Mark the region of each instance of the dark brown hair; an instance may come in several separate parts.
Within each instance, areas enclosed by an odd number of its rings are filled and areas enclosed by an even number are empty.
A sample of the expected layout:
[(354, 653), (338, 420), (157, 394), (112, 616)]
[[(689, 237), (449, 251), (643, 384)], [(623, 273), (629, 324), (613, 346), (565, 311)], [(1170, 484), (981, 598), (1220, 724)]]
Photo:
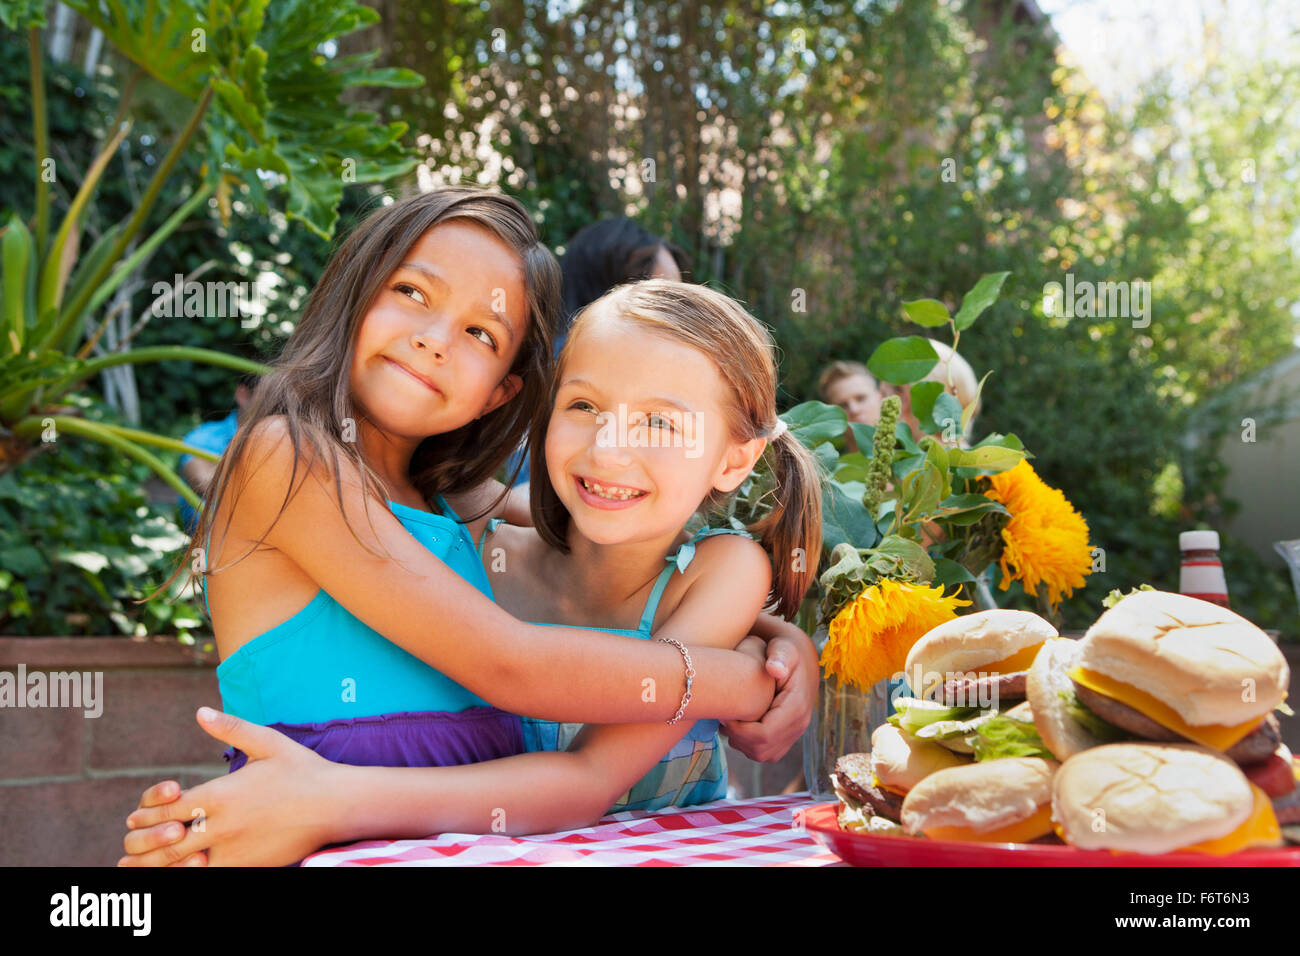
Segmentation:
[[(730, 438), (739, 443), (771, 435), (778, 422), (776, 408), (777, 372), (774, 343), (768, 330), (736, 301), (704, 286), (660, 280), (647, 280), (617, 287), (577, 315), (559, 358), (559, 368), (593, 316), (608, 311), (652, 332), (693, 347), (711, 359), (725, 383), (727, 394), (733, 398), (726, 412)], [(776, 482), (773, 508), (748, 529), (759, 540), (773, 561), (773, 575), (768, 607), (792, 620), (816, 574), (821, 552), (821, 475), (813, 455), (787, 430), (770, 441), (765, 451)], [(570, 516), (551, 484), (545, 460), (546, 434), (561, 375), (553, 376), (548, 402), (539, 408), (530, 433), (530, 487), (532, 514), (538, 534), (551, 546), (567, 553)], [(730, 496), (713, 490), (699, 508), (706, 514), (720, 510)]]
[(413, 245), (434, 226), (451, 221), (471, 221), (487, 229), (517, 253), (522, 263), (527, 301), (527, 332), (509, 371), (522, 379), (520, 393), (497, 409), (456, 430), (424, 439), (413, 453), (408, 471), (413, 485), (431, 507), (437, 495), (467, 492), (493, 477), (523, 439), (533, 411), (548, 395), (553, 343), (560, 307), (560, 271), (553, 254), (541, 243), (532, 218), (518, 200), (479, 189), (449, 187), (396, 200), (367, 216), (335, 249), (296, 326), (270, 371), (258, 384), (238, 430), (209, 485), (194, 542), (205, 543), (220, 502), (255, 424), (271, 416), (284, 416), (295, 450), (294, 478), (305, 441), (312, 454), (330, 462), (337, 479), (340, 454), (351, 460), (361, 475), (363, 493), (389, 496), (382, 480), (363, 460), (358, 443), (343, 438), (364, 415), (352, 399), (349, 380), (358, 329), (373, 301)]

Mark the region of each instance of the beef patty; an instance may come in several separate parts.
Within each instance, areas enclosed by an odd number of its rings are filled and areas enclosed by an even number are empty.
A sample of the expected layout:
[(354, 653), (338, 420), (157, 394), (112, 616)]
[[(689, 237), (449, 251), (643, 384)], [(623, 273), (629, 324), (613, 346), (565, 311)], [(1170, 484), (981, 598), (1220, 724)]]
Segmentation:
[(869, 753), (850, 754), (840, 758), (830, 776), (834, 785), (847, 796), (861, 804), (868, 805), (875, 814), (900, 823), (903, 797), (874, 785)]
[[(1079, 702), (1103, 720), (1146, 740), (1161, 742), (1194, 742), (1167, 728), (1128, 705), (1074, 682), (1074, 689)], [(1273, 754), (1281, 740), (1279, 724), (1275, 715), (1269, 713), (1255, 730), (1226, 751), (1226, 755), (1242, 766), (1266, 760)]]
[(950, 706), (992, 706), (1005, 710), (1004, 704), (1025, 699), (1028, 671), (1020, 671), (1007, 674), (949, 679), (942, 684), (941, 701)]

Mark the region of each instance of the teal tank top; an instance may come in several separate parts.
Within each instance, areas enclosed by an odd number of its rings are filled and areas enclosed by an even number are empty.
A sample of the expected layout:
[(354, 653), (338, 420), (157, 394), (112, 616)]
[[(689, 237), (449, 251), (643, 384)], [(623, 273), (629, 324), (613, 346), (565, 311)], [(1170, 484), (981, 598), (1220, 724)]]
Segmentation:
[[(719, 721), (708, 719), (696, 721), (686, 733), (654, 767), (610, 808), (609, 813), (631, 810), (656, 810), (671, 806), (691, 806), (726, 798), (728, 778), (725, 750), (719, 734)], [(747, 532), (728, 528), (706, 528), (699, 530), (675, 552), (665, 557), (668, 563), (657, 579), (635, 630), (591, 627), (585, 629), (648, 640), (661, 598), (674, 571), (684, 572), (694, 557), (696, 544), (705, 538), (717, 534), (738, 534), (752, 538)], [(582, 723), (560, 723), (522, 716), (524, 748), (530, 752), (567, 750), (583, 727)], [(483, 539), (501, 523), (500, 519), (490, 519)]]
[[(257, 724), (303, 724), (382, 714), (431, 711), (458, 712), (487, 705), (485, 701), (393, 643), (354, 616), (322, 589), (307, 605), (289, 619), (247, 642), (217, 666), (217, 676), (225, 711)], [(489, 599), (493, 599), (491, 587), (470, 534), (441, 495), (436, 500), (443, 513), (439, 515), (389, 501), (391, 512), (418, 541)], [(431, 617), (429, 627), (439, 626), (436, 617)]]

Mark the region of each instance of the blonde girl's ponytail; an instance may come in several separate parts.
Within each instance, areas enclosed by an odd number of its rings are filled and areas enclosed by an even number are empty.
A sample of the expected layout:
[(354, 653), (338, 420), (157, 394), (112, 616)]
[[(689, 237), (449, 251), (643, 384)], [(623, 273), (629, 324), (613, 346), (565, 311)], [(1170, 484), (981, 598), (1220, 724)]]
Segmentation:
[(791, 621), (816, 577), (822, 546), (822, 507), (820, 470), (814, 455), (781, 423), (771, 430), (778, 433), (770, 439), (766, 454), (774, 480), (772, 510), (746, 529), (760, 540), (771, 557), (773, 568), (771, 597), (774, 613)]

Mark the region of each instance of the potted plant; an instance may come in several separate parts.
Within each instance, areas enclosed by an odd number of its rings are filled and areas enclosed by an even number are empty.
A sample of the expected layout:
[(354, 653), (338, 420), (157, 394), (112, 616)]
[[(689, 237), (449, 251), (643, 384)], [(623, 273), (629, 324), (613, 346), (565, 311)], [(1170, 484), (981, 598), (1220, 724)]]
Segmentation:
[[(1029, 454), (1015, 434), (990, 434), (967, 448), (966, 432), (988, 375), (980, 381), (975, 400), (963, 408), (940, 381), (924, 381), (941, 359), (928, 338), (911, 336), (888, 339), (874, 351), (866, 367), (882, 381), (907, 390), (921, 435), (900, 419), (901, 401), (896, 395), (884, 400), (877, 426), (850, 424), (841, 408), (817, 402), (802, 403), (782, 416), (793, 434), (811, 449), (823, 468), (823, 551), (818, 584), (801, 609), (799, 623), (819, 647), (824, 674), (819, 706), (805, 739), (805, 777), (812, 793), (828, 795), (827, 773), (840, 755), (870, 749), (870, 733), (887, 716), (889, 680), (899, 678), (910, 647), (931, 628), (976, 605), (980, 578), (998, 564), (1004, 590), (1018, 580), (1048, 614), (1083, 581), (1092, 563), (1086, 523), (1060, 492), (1041, 483), (1028, 462)], [(1008, 272), (982, 276), (953, 315), (942, 302), (928, 298), (903, 304), (908, 320), (927, 328), (948, 327), (955, 351), (963, 333), (996, 301)], [(743, 527), (760, 517), (774, 488), (770, 472), (761, 462), (731, 505), (730, 520)], [(846, 432), (852, 433), (859, 451), (847, 451)]]

